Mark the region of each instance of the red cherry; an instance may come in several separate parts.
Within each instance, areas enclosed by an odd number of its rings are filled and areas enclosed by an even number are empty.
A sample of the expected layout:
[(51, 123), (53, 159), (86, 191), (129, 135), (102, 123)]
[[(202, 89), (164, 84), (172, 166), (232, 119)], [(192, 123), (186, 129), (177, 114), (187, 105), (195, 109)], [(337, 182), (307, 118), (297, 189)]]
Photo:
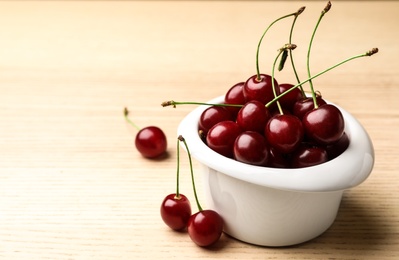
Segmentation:
[(313, 147), (315, 146), (310, 147), (302, 146), (297, 151), (296, 150), (292, 156), (292, 168), (299, 168), (308, 167), (320, 164), (325, 162), (328, 160), (328, 156), (326, 150), (320, 147)]
[(160, 210), (161, 216), (166, 225), (167, 225), (172, 229), (178, 231), (185, 229), (187, 227), (188, 221), (191, 215), (191, 206), (189, 201), (185, 195), (181, 194), (177, 197), (176, 194), (169, 194), (162, 202)]
[(349, 145), (350, 141), (348, 135), (344, 132), (343, 136), (335, 143), (326, 146), (326, 150), (328, 154), (329, 160), (331, 160), (337, 157), (345, 151)]
[(221, 236), (223, 229), (223, 221), (219, 214), (212, 210), (203, 210), (196, 213), (189, 218), (188, 225), (188, 233), (193, 242), (202, 247), (206, 247), (211, 245), (218, 241)]
[(326, 145), (332, 144), (338, 141), (342, 136), (344, 132), (344, 119), (342, 113), (335, 105), (327, 104), (320, 107), (309, 112), (304, 116), (302, 120), (305, 132), (307, 138), (319, 144)]
[[(279, 97), (279, 102), (283, 109), (286, 109), (292, 113), (293, 109), (294, 106), (296, 102), (303, 99), (303, 96), (301, 90), (297, 87), (284, 95), (280, 99)], [(279, 87), (280, 93), (284, 93), (286, 91), (290, 89), (294, 86), (293, 84), (285, 83), (283, 84), (279, 84)]]
[(271, 118), (266, 126), (265, 131), (265, 136), (269, 144), (273, 147), (279, 152), (284, 154), (293, 152), (300, 144), (303, 139), (304, 134), (304, 130), (301, 122), (296, 116), (290, 115), (282, 114), (284, 115), (277, 115)]
[[(257, 100), (264, 104), (264, 105), (270, 101), (275, 97), (273, 92), (272, 83), (272, 76), (264, 74), (259, 74), (259, 79), (257, 75), (251, 76), (245, 83), (243, 89), (244, 96), (247, 101)], [(274, 78), (274, 87), (276, 91), (276, 95), (279, 95), (280, 93), (277, 80)]]
[[(300, 100), (295, 103), (293, 107), (293, 115), (297, 116), (298, 118), (302, 120), (303, 116), (308, 112), (314, 109), (314, 103), (313, 98), (309, 97)], [(318, 101), (316, 101), (319, 107), (327, 103), (326, 102), (326, 101), (319, 96), (315, 99)]]
[(215, 106), (211, 106), (202, 112), (199, 122), (199, 130), (202, 130), (204, 135), (206, 135), (210, 128), (211, 128), (216, 124), (222, 121), (232, 121), (233, 117), (230, 111), (225, 108), (227, 107)]
[(263, 166), (267, 165), (268, 159), (268, 146), (266, 140), (263, 135), (262, 135), (257, 132), (247, 131), (242, 133), (236, 138), (234, 146), (234, 158), (238, 161), (254, 165)]
[(166, 136), (163, 131), (159, 128), (155, 126), (151, 126), (141, 129), (137, 134), (135, 140), (135, 145), (139, 152), (145, 157), (150, 158), (154, 158), (159, 156), (165, 153), (167, 146), (167, 140)]
[(236, 138), (242, 131), (236, 122), (230, 121), (223, 121), (218, 123), (209, 130), (206, 138), (206, 142), (209, 147), (210, 148), (220, 154), (233, 159), (233, 153), (234, 143)]
[[(244, 82), (241, 82), (236, 84), (229, 89), (225, 95), (224, 103), (227, 104), (244, 105), (246, 102), (243, 91)], [(234, 107), (228, 106), (225, 108), (231, 112), (234, 117), (237, 114), (240, 109), (239, 107)]]
[(263, 133), (265, 127), (270, 117), (269, 111), (264, 104), (257, 100), (253, 100), (246, 103), (240, 110), (237, 115), (236, 123), (244, 130), (247, 131), (255, 131), (261, 133)]
[(290, 154), (285, 154), (278, 152), (275, 148), (271, 147), (270, 148), (269, 150), (268, 167), (279, 168), (290, 168)]

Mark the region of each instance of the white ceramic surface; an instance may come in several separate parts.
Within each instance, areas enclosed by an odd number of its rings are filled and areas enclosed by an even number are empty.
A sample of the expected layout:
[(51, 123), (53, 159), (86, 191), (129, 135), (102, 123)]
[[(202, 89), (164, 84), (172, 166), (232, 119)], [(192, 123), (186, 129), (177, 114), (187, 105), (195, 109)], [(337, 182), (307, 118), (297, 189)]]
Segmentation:
[[(298, 169), (281, 169), (253, 166), (235, 161), (219, 154), (208, 148), (198, 136), (198, 121), (201, 114), (208, 106), (199, 106), (183, 119), (178, 128), (178, 135), (182, 135), (186, 140), (193, 158), (200, 162), (204, 177), (207, 202), (206, 206), (217, 211), (223, 218), (225, 222), (225, 233), (245, 242), (265, 246), (287, 246), (302, 243), (318, 236), (328, 229), (334, 221), (339, 208), (343, 192), (362, 183), (371, 173), (374, 162), (374, 152), (371, 140), (363, 127), (351, 114), (340, 108), (345, 118), (345, 130), (350, 139), (350, 144), (345, 152), (333, 160), (316, 166)], [(222, 96), (208, 102), (211, 103), (222, 103), (224, 97)]]

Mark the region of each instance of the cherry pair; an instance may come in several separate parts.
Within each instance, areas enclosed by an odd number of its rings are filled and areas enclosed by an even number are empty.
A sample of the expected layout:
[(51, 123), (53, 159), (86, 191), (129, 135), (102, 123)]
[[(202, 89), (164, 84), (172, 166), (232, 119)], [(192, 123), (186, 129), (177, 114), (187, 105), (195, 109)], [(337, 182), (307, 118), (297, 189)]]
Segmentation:
[[(178, 231), (182, 231), (187, 229), (188, 234), (194, 243), (200, 246), (205, 247), (212, 245), (219, 240), (223, 230), (223, 221), (220, 215), (216, 212), (212, 210), (203, 210), (199, 202), (196, 191), (191, 156), (186, 141), (182, 136), (179, 136), (177, 143), (177, 178), (176, 193), (170, 194), (165, 197), (161, 205), (160, 210), (161, 216), (165, 224), (169, 226), (172, 229)], [(191, 207), (190, 202), (186, 196), (179, 193), (180, 151), (180, 142), (183, 142), (187, 151), (189, 159), (193, 189), (196, 202), (199, 211), (193, 215), (191, 212)]]

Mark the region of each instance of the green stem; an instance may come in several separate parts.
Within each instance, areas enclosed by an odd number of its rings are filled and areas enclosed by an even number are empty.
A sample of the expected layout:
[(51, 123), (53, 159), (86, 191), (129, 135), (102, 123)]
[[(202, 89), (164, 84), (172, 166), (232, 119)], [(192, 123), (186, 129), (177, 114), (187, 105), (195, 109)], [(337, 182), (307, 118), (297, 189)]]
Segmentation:
[[(277, 93), (276, 93), (274, 81), (275, 81), (275, 69), (277, 61), (280, 56), (286, 49), (285, 47), (278, 49), (278, 54), (275, 59), (272, 68), (272, 76), (271, 74), (272, 80), (272, 90), (275, 98), (276, 96), (277, 98)], [(279, 112), (282, 116), (283, 113), (283, 111), (282, 109), (279, 101), (278, 100), (276, 101)]]
[(180, 168), (180, 142), (178, 138), (177, 143), (177, 166), (176, 183), (176, 194), (175, 198), (178, 199), (180, 198), (179, 188), (179, 184)]
[(297, 11), (297, 12), (286, 15), (279, 18), (272, 22), (266, 29), (263, 33), (258, 43), (256, 54), (256, 64), (257, 80), (261, 81), (260, 77), (259, 60), (259, 52), (262, 41), (265, 35), (270, 28), (277, 22), (281, 20), (289, 17), (294, 15), (296, 16), (302, 12), (304, 8), (302, 8)]
[(280, 98), (296, 88), (300, 85), (301, 85), (308, 82), (313, 79), (333, 69), (345, 63), (358, 58), (369, 56), (371, 56), (379, 51), (378, 48), (373, 48), (372, 50), (368, 51), (368, 52), (353, 56), (342, 61), (322, 71), (303, 81), (295, 85), (272, 100), (265, 105), (267, 107), (269, 107), (272, 103), (277, 101)]
[[(300, 81), (299, 76), (297, 72), (293, 57), (292, 53), (293, 53), (291, 49), (290, 48), (289, 53), (290, 59), (293, 70), (298, 84)], [(296, 21), (300, 13), (297, 15), (296, 15), (293, 21), (290, 32), (289, 39), (289, 44), (293, 43), (292, 42), (292, 39), (293, 31)], [(306, 96), (305, 92), (303, 89), (302, 85), (300, 85), (299, 88), (304, 98)], [(305, 7), (303, 7), (302, 13)]]
[(139, 131), (141, 130), (139, 126), (137, 125), (132, 121), (128, 118), (129, 112), (127, 108), (124, 108), (124, 114), (125, 120), (129, 123)]
[(178, 138), (179, 140), (183, 142), (187, 151), (189, 160), (191, 175), (193, 190), (197, 206), (199, 211), (201, 211), (203, 210), (200, 204), (197, 194), (195, 184), (193, 169), (192, 161), (190, 152), (187, 144), (184, 138), (180, 135)]
[[(320, 23), (325, 14), (326, 13), (330, 10), (331, 6), (330, 0), (327, 5), (323, 10), (320, 15), (312, 34), (309, 45), (308, 49), (307, 58), (307, 66), (308, 78), (311, 78), (310, 65), (310, 55), (311, 49), (315, 34)], [(317, 109), (318, 107), (316, 96), (313, 85), (312, 80), (309, 80), (310, 87), (313, 100), (314, 104), (314, 108)]]
[(176, 107), (178, 105), (205, 105), (214, 106), (231, 107), (241, 107), (244, 105), (236, 104), (231, 104), (217, 103), (213, 103), (195, 102), (178, 102), (171, 100), (170, 101), (166, 101), (161, 104), (163, 107), (170, 106)]

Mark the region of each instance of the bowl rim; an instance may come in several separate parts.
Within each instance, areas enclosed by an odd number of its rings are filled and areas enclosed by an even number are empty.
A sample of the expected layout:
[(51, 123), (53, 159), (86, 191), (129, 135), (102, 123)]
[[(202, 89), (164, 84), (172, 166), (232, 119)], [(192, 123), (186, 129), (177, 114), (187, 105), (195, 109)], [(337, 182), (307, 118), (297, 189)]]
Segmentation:
[[(374, 165), (374, 150), (373, 145), (369, 136), (364, 128), (357, 119), (348, 112), (339, 106), (326, 100), (326, 102), (337, 106), (343, 114), (345, 122), (345, 130), (350, 140), (350, 143), (346, 151), (337, 157), (325, 163), (310, 167), (293, 169), (284, 169), (249, 165), (221, 155), (209, 148), (201, 139), (198, 134), (198, 123), (201, 113), (210, 105), (201, 105), (197, 107), (184, 117), (180, 123), (177, 130), (177, 134), (184, 137), (189, 148), (191, 156), (201, 163), (209, 167), (214, 170), (240, 180), (262, 186), (284, 190), (307, 192), (325, 192), (343, 190), (351, 188), (356, 186), (363, 182), (370, 174)], [(206, 103), (222, 103), (224, 100), (224, 96), (219, 96)]]

